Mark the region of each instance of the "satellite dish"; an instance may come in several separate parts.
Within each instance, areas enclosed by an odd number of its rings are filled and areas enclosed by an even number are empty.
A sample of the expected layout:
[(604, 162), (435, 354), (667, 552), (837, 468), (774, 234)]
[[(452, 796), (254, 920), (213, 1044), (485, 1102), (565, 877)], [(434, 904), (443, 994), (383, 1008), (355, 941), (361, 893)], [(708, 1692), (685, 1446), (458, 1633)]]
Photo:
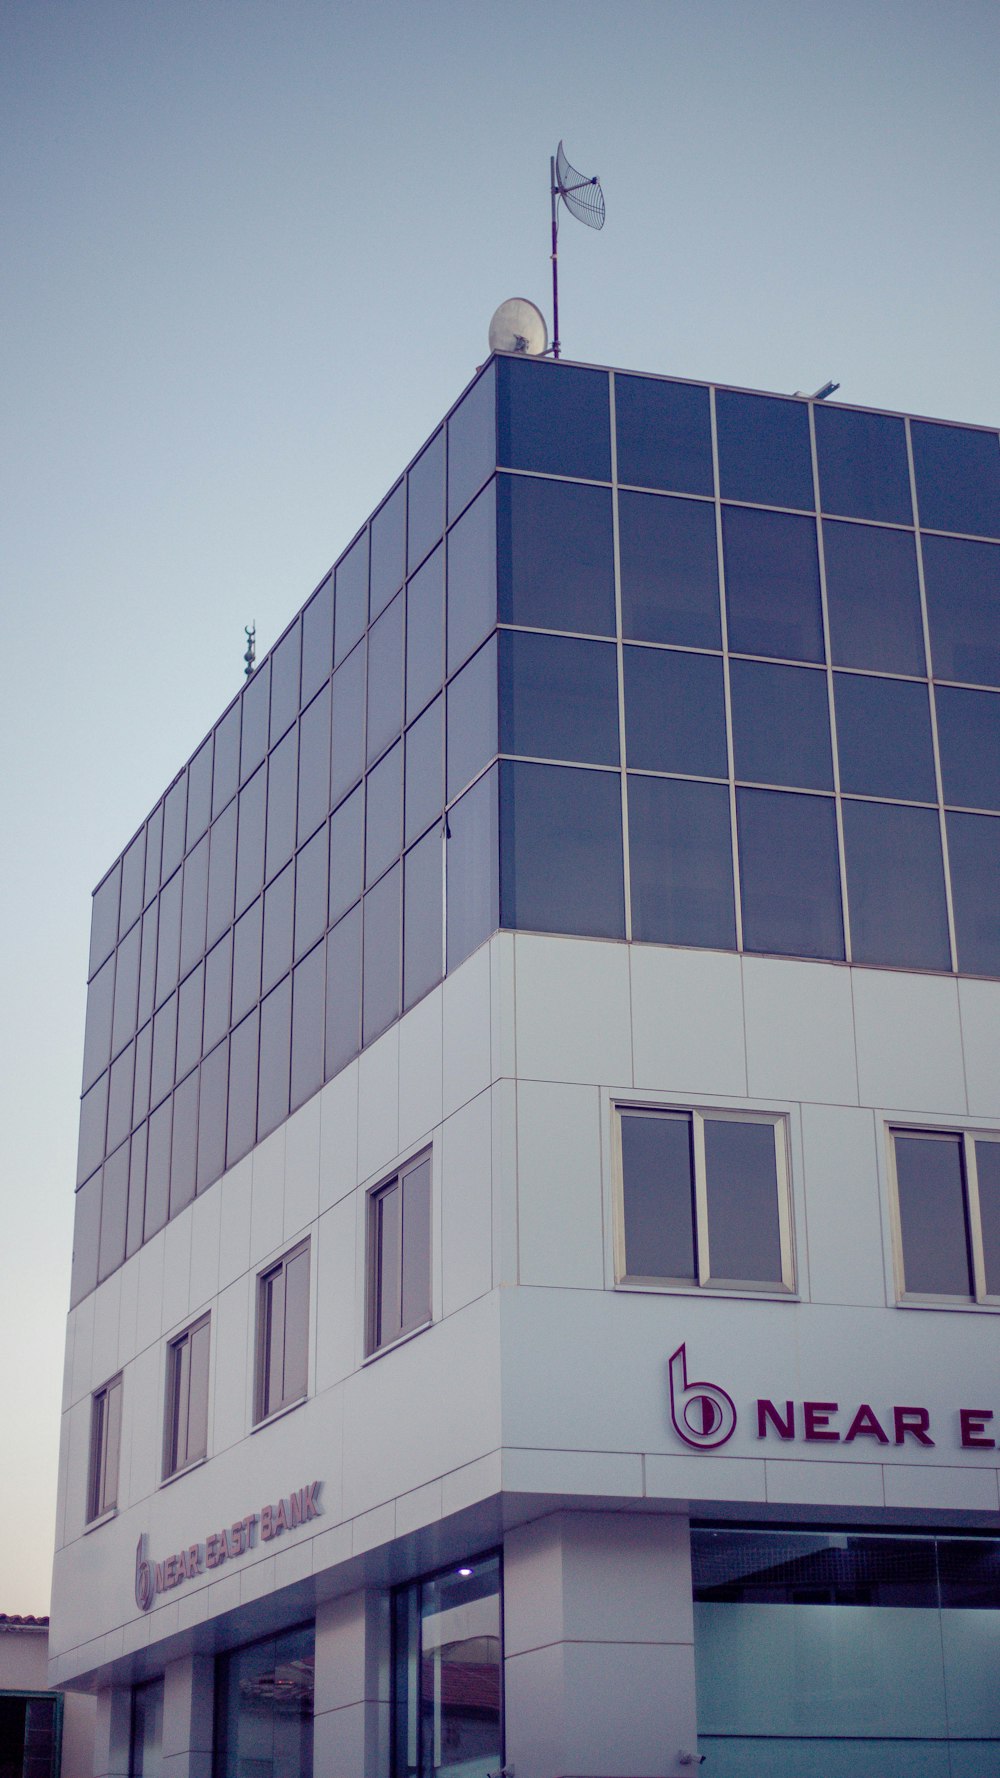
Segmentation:
[(491, 352), (502, 352), (538, 356), (546, 354), (548, 342), (547, 326), (544, 316), (534, 303), (525, 298), (512, 298), (503, 302), (494, 313), (489, 327), (489, 345)]

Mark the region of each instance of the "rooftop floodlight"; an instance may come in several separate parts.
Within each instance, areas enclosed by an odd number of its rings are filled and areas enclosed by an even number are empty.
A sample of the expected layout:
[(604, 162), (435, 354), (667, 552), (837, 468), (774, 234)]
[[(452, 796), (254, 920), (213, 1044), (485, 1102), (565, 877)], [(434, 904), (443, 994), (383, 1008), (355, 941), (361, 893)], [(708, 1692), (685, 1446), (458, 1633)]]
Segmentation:
[(553, 336), (551, 349), (553, 357), (559, 359), (560, 353), (558, 310), (558, 206), (560, 198), (573, 216), (592, 229), (602, 230), (605, 220), (605, 201), (598, 176), (587, 178), (570, 165), (560, 140), (555, 157), (550, 158), (550, 175), (553, 300)]

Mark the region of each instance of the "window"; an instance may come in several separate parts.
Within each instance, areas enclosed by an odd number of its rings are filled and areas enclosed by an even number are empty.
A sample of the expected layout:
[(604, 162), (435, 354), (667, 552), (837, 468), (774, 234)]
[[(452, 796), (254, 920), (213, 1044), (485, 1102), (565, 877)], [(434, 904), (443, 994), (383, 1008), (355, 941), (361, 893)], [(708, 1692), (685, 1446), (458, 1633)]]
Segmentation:
[(261, 1421), (305, 1396), (308, 1384), (309, 1244), (306, 1240), (260, 1276), (258, 1288), (257, 1385), (256, 1421)]
[(160, 1679), (134, 1686), (132, 1692), (130, 1778), (159, 1778), (162, 1768), (164, 1680)]
[(617, 1274), (620, 1282), (783, 1291), (794, 1289), (785, 1120), (769, 1116), (619, 1107), (616, 1118), (618, 1195), (617, 1218)]
[(392, 1698), (393, 1772), (400, 1778), (477, 1778), (504, 1765), (500, 1558), (494, 1555), (470, 1559), (397, 1592), (393, 1600), (393, 1675)]
[(374, 1352), (431, 1319), (430, 1237), (431, 1233), (431, 1177), (430, 1154), (424, 1154), (371, 1194), (369, 1201), (368, 1249), (369, 1302), (368, 1307), (368, 1353)]
[(895, 1242), (898, 1291), (902, 1299), (922, 1301), (944, 1298), (957, 1302), (1000, 1302), (1000, 1135), (894, 1129), (891, 1133), (895, 1200)]
[(207, 1452), (207, 1442), (210, 1318), (205, 1316), (168, 1345), (167, 1399), (164, 1460), (164, 1475), (169, 1476), (204, 1457)]
[(95, 1393), (92, 1401), (90, 1461), (87, 1516), (88, 1521), (93, 1521), (112, 1511), (117, 1506), (121, 1421), (122, 1379), (120, 1375), (111, 1380)]
[[(313, 1717), (315, 1666), (315, 1629), (311, 1623), (220, 1655), (216, 1663), (215, 1704), (215, 1773), (256, 1773), (258, 1778), (313, 1778)], [(152, 1768), (145, 1767), (145, 1778), (149, 1778)]]

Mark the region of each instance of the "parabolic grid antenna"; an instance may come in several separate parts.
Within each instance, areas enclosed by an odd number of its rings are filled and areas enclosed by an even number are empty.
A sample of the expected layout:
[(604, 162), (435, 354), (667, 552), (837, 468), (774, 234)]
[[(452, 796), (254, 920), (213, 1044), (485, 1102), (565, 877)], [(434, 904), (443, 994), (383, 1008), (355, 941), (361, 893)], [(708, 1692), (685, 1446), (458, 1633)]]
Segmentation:
[(545, 355), (548, 343), (547, 328), (544, 316), (534, 303), (524, 298), (511, 298), (503, 302), (494, 313), (489, 330), (489, 346), (491, 352), (519, 353), (529, 355)]
[(605, 201), (598, 176), (586, 178), (569, 163), (560, 140), (555, 157), (550, 160), (553, 299), (553, 329), (552, 356), (558, 360), (560, 353), (558, 310), (558, 204), (560, 197), (572, 215), (589, 227), (598, 230), (603, 228), (605, 220)]

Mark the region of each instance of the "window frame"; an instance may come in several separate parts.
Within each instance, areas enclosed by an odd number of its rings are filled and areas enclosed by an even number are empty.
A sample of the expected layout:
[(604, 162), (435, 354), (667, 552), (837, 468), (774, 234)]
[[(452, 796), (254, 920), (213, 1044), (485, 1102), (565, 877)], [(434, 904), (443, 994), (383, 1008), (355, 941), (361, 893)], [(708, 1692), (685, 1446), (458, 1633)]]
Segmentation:
[[(209, 1393), (211, 1352), (210, 1312), (206, 1312), (167, 1343), (162, 1480), (167, 1481), (205, 1460), (208, 1454)], [(204, 1328), (208, 1335), (205, 1353), (203, 1448), (191, 1455), (191, 1427), (192, 1341)], [(184, 1415), (185, 1433), (181, 1455), (181, 1422), (182, 1394), (184, 1399)]]
[[(1000, 1310), (1000, 1292), (989, 1293), (987, 1289), (976, 1149), (982, 1141), (1000, 1145), (1000, 1129), (948, 1127), (936, 1124), (920, 1125), (892, 1121), (886, 1124), (890, 1194), (892, 1263), (897, 1306), (975, 1310)], [(896, 1152), (896, 1136), (910, 1139), (960, 1141), (963, 1201), (972, 1291), (967, 1295), (909, 1290), (906, 1286), (902, 1220)]]
[[(365, 1315), (365, 1360), (377, 1356), (433, 1324), (433, 1220), (434, 1210), (432, 1148), (426, 1148), (398, 1166), (391, 1175), (381, 1180), (367, 1192), (366, 1218)], [(382, 1320), (384, 1305), (382, 1286), (383, 1260), (381, 1241), (381, 1206), (397, 1191), (404, 1192), (406, 1179), (425, 1165), (428, 1169), (427, 1192), (426, 1315), (410, 1325), (402, 1325), (403, 1301), (402, 1282), (405, 1269), (406, 1238), (405, 1231), (405, 1204), (398, 1245), (398, 1272), (396, 1286), (400, 1323), (390, 1332), (383, 1332)]]
[[(254, 1375), (254, 1426), (263, 1425), (308, 1398), (310, 1366), (311, 1264), (310, 1239), (308, 1235), (260, 1272), (257, 1279), (256, 1345)], [(304, 1387), (292, 1395), (282, 1392), (280, 1399), (271, 1401), (270, 1380), (274, 1366), (271, 1333), (273, 1326), (273, 1285), (280, 1278), (282, 1283), (281, 1361), (282, 1376), (285, 1370), (286, 1350), (285, 1346), (287, 1302), (285, 1283), (290, 1265), (303, 1254), (307, 1255), (305, 1313)]]
[[(88, 1525), (97, 1524), (117, 1511), (120, 1480), (121, 1434), (123, 1390), (123, 1373), (119, 1372), (92, 1393), (90, 1442), (88, 1465), (86, 1521)], [(114, 1419), (114, 1447), (113, 1480), (111, 1474), (109, 1428)], [(117, 1398), (113, 1414), (109, 1410), (109, 1405)]]
[[(614, 1280), (617, 1289), (689, 1293), (745, 1294), (788, 1300), (797, 1294), (795, 1242), (789, 1138), (789, 1114), (785, 1112), (685, 1104), (618, 1101), (612, 1101), (612, 1155)], [(694, 1211), (692, 1231), (697, 1274), (694, 1278), (652, 1276), (628, 1272), (625, 1239), (625, 1183), (622, 1137), (622, 1118), (632, 1115), (687, 1121), (691, 1134)], [(704, 1127), (706, 1121), (769, 1125), (774, 1131), (775, 1177), (781, 1278), (767, 1281), (717, 1277), (711, 1274), (709, 1231), (709, 1198)]]

